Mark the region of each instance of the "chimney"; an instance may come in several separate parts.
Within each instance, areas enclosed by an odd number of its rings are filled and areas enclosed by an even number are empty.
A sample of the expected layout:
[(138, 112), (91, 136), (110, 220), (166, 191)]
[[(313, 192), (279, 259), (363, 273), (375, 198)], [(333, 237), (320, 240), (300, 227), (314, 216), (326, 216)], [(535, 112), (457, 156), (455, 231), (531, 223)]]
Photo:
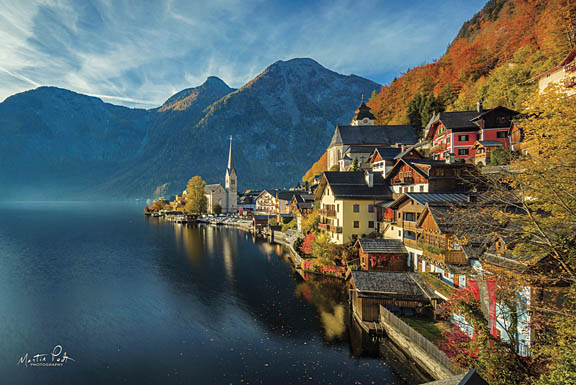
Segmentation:
[(477, 103), (477, 112), (482, 113), (483, 111), (483, 104), (481, 100), (480, 99)]
[(373, 181), (374, 175), (373, 173), (368, 171), (368, 172), (365, 173), (365, 180), (368, 187), (372, 188), (373, 186)]

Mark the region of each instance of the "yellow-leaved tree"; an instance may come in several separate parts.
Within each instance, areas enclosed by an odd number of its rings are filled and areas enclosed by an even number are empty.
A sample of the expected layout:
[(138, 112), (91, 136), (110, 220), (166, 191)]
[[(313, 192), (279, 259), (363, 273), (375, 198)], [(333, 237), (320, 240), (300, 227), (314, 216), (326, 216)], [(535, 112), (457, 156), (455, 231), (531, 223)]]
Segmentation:
[(187, 197), (186, 210), (191, 213), (195, 214), (199, 214), (206, 213), (207, 209), (207, 199), (205, 195), (204, 189), (206, 182), (199, 176), (193, 176), (189, 181), (187, 185)]

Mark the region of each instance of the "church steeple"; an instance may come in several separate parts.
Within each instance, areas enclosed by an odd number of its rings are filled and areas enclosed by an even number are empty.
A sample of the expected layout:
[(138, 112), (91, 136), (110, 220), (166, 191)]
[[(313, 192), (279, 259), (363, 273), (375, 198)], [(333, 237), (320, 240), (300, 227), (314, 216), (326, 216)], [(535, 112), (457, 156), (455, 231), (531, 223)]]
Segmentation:
[(364, 97), (364, 93), (362, 93), (361, 99), (361, 103), (357, 110), (355, 111), (355, 115), (350, 124), (357, 126), (366, 125), (373, 125), (376, 118), (371, 112), (369, 107), (365, 104)]
[(234, 165), (234, 161), (232, 147), (232, 135), (230, 138), (228, 164), (226, 171), (225, 180), (225, 186), (227, 195), (226, 204), (226, 212), (233, 213), (237, 213), (237, 176)]
[(229, 152), (228, 163), (227, 171), (232, 171), (230, 170), (234, 169), (234, 163), (232, 147), (232, 136), (230, 136)]

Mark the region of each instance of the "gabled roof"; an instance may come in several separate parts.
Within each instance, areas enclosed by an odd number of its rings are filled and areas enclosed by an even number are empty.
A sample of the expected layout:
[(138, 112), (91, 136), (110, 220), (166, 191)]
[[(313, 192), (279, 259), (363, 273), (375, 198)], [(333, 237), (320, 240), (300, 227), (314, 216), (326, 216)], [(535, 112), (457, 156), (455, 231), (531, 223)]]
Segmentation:
[(366, 182), (365, 172), (361, 171), (351, 171), (347, 172), (325, 172), (320, 183), (320, 187), (315, 191), (315, 199), (320, 199), (326, 187), (329, 186), (336, 199), (376, 200), (391, 200), (392, 196), (392, 191), (380, 173), (373, 173), (373, 186), (369, 187)]
[(362, 238), (357, 241), (356, 245), (360, 246), (363, 252), (369, 253), (384, 254), (408, 254), (407, 250), (401, 240), (395, 239), (374, 239)]
[(391, 296), (400, 297), (409, 297), (411, 298), (425, 300), (437, 297), (432, 289), (419, 277), (417, 273), (405, 272), (362, 271), (358, 270), (354, 270), (350, 272), (354, 283), (354, 288), (359, 292), (359, 296), (373, 296), (378, 293)]
[(328, 148), (338, 145), (346, 145), (377, 146), (390, 145), (398, 143), (407, 144), (413, 144), (417, 142), (417, 138), (413, 127), (409, 125), (381, 125), (363, 126), (339, 125), (336, 128), (330, 144)]

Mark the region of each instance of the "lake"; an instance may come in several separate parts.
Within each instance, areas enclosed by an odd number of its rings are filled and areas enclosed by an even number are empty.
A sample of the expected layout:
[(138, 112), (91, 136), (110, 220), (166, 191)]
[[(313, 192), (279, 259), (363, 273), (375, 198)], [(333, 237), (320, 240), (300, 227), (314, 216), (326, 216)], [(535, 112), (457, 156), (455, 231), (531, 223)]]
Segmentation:
[[(257, 384), (404, 384), (385, 360), (367, 355), (358, 339), (350, 330), (346, 290), (342, 282), (326, 279), (303, 280), (293, 270), (282, 247), (253, 239), (248, 232), (232, 228), (197, 225), (181, 225), (143, 216), (141, 205), (112, 203), (43, 203), (0, 203), (0, 382), (4, 384)], [(53, 355), (58, 366), (50, 366)]]

